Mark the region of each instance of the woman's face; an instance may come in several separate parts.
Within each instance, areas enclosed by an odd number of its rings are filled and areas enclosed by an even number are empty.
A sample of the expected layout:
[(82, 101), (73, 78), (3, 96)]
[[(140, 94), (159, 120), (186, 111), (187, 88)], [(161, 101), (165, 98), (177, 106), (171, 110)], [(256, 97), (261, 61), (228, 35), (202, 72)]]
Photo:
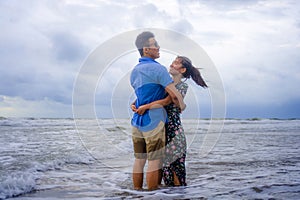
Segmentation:
[(172, 64), (170, 66), (169, 73), (172, 75), (177, 75), (183, 73), (181, 72), (183, 68), (183, 67), (181, 63), (181, 59), (177, 58), (172, 62)]

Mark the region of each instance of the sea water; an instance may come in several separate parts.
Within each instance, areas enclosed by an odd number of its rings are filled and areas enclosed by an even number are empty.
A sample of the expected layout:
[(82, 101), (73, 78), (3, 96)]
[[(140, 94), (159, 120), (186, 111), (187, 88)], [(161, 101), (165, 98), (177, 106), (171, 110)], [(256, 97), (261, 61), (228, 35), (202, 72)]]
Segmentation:
[(132, 189), (131, 173), (133, 158), (130, 119), (108, 119), (98, 120), (82, 119), (76, 121), (72, 119), (0, 118), (0, 199), (34, 200), (59, 199), (196, 199), (300, 199), (300, 120), (294, 119), (289, 120), (269, 119), (250, 119), (246, 120), (230, 119), (222, 120), (222, 131), (214, 132), (216, 141), (211, 144), (212, 149), (204, 155), (200, 151), (211, 128), (212, 120), (208, 119), (184, 119), (183, 124), (188, 144), (188, 150), (186, 162), (187, 172), (187, 186), (171, 188), (163, 186), (157, 191), (136, 191)]

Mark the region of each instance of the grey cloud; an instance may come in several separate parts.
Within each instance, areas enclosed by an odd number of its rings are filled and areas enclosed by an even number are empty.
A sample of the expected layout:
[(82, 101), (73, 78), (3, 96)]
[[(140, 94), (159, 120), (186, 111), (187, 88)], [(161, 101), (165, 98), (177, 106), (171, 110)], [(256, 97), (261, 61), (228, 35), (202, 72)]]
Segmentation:
[(72, 76), (67, 74), (64, 76), (66, 80), (59, 80), (53, 75), (47, 73), (43, 73), (35, 71), (22, 71), (24, 72), (19, 72), (15, 74), (10, 72), (1, 73), (0, 78), (0, 94), (8, 96), (15, 97), (19, 96), (26, 100), (42, 100), (46, 98), (59, 102), (64, 103), (71, 103), (72, 88), (73, 78)]
[(131, 11), (134, 13), (133, 18), (133, 22), (136, 27), (151, 27), (159, 21), (168, 19), (168, 17), (164, 12), (160, 12), (157, 7), (153, 4), (146, 4), (135, 8)]
[(238, 8), (241, 6), (248, 6), (256, 4), (260, 0), (242, 0), (244, 1), (236, 0), (232, 0), (228, 1), (222, 0), (214, 0), (210, 1), (202, 0), (178, 0), (179, 3), (191, 3), (189, 4), (197, 3), (205, 5), (213, 8), (214, 9), (221, 10), (225, 10)]
[[(50, 22), (60, 19), (59, 11), (55, 9), (57, 5), (47, 2), (34, 4), (33, 1), (29, 1), (30, 4), (14, 1), (0, 1), (0, 13), (7, 13), (4, 18), (0, 18), (0, 26), (4, 27), (1, 31), (0, 44), (1, 42), (0, 53), (0, 95), (15, 97), (20, 97), (26, 100), (39, 101), (44, 99), (48, 99), (67, 104), (71, 103), (73, 83), (75, 78), (75, 73), (78, 68), (86, 56), (88, 48), (83, 44), (81, 39), (75, 34), (71, 24), (62, 28), (60, 23), (52, 23)], [(50, 16), (50, 18), (41, 19), (36, 13), (42, 13), (45, 12), (45, 16)]]
[(189, 21), (185, 19), (182, 19), (177, 21), (170, 27), (174, 30), (184, 34), (190, 34), (193, 30), (194, 29), (192, 25)]
[(64, 33), (58, 32), (60, 33), (56, 33), (51, 36), (50, 35), (53, 46), (52, 49), (53, 49), (55, 56), (58, 60), (68, 61), (72, 62), (76, 61), (81, 60), (84, 58), (87, 53), (87, 48), (81, 43), (80, 39), (76, 37), (72, 34), (70, 33)]
[[(5, 36), (11, 41), (7, 43), (4, 42), (0, 52), (6, 52), (0, 55), (0, 94), (14, 97), (19, 96), (28, 100), (40, 100), (46, 98), (57, 100), (60, 102), (64, 102), (70, 103), (71, 101), (70, 97), (74, 80), (74, 73), (68, 64), (63, 63), (63, 65), (54, 60), (49, 57), (50, 53), (48, 49), (41, 45), (41, 40), (34, 41), (29, 45), (29, 41), (23, 41), (23, 39), (15, 39)], [(72, 66), (74, 71), (74, 62)]]
[[(222, 31), (223, 28), (227, 30), (227, 26), (217, 27), (221, 31), (208, 30), (200, 26), (212, 17), (216, 26), (229, 22), (255, 22), (260, 19), (272, 22), (285, 15), (288, 22), (295, 23), (296, 29), (300, 27), (296, 12), (297, 8), (285, 10), (271, 6), (272, 1), (266, 6), (259, 8), (258, 1), (241, 1), (237, 0), (227, 1), (181, 0), (177, 1), (181, 8), (193, 9), (193, 4), (201, 4), (211, 15), (202, 17), (201, 12), (195, 13), (191, 18), (187, 18), (189, 11), (178, 13), (172, 17), (168, 13), (179, 10), (168, 7), (160, 7), (159, 2), (152, 4), (141, 1), (132, 3), (132, 1), (102, 1), (88, 2), (93, 6), (87, 6), (85, 1), (59, 1), (46, 0), (42, 1), (26, 1), (9, 0), (0, 2), (0, 11), (3, 15), (0, 20), (1, 31), (0, 44), (0, 95), (13, 96), (18, 96), (28, 100), (39, 100), (47, 99), (66, 104), (71, 103), (73, 85), (76, 73), (89, 51), (98, 43), (116, 34), (129, 29), (151, 27), (169, 28), (184, 34), (193, 35), (202, 44), (217, 46), (222, 50), (223, 40), (235, 41), (234, 30)], [(254, 34), (249, 38), (241, 33), (241, 37), (246, 41), (253, 40), (252, 46), (245, 45), (249, 54), (255, 45), (259, 46), (259, 53), (236, 57), (230, 55), (231, 51), (223, 51), (225, 56), (233, 60), (230, 64), (240, 66), (244, 68), (265, 67), (258, 72), (272, 76), (266, 76), (268, 80), (267, 84), (260, 84), (265, 86), (267, 93), (276, 93), (276, 88), (284, 88), (285, 92), (274, 95), (277, 102), (292, 98), (298, 98), (297, 87), (299, 80), (297, 76), (299, 72), (298, 68), (299, 60), (297, 56), (298, 47), (289, 52), (287, 47), (274, 52), (262, 49), (274, 47), (274, 44), (284, 44), (299, 43), (299, 33), (293, 29), (282, 29), (282, 37), (271, 37), (267, 34)], [(246, 75), (240, 83), (234, 79), (237, 72), (233, 71), (228, 78), (224, 78), (226, 84), (233, 92), (237, 86), (243, 86), (242, 91), (248, 91), (249, 84), (245, 81)], [(97, 104), (102, 105), (111, 100), (111, 93), (103, 93), (102, 97), (96, 92)], [(212, 54), (218, 54), (217, 49), (212, 48)], [(255, 90), (254, 96), (259, 92), (265, 92), (265, 90)], [(247, 99), (245, 106), (253, 103)], [(237, 99), (236, 94), (232, 94), (233, 100)], [(264, 98), (257, 97), (260, 103)], [(287, 1), (288, 8), (292, 1)], [(273, 70), (278, 68), (280, 63), (281, 70)], [(285, 94), (286, 98), (278, 99)], [(264, 29), (253, 30), (259, 32)], [(222, 68), (222, 61), (218, 67)]]
[(206, 45), (208, 44), (210, 45), (222, 42), (223, 41), (229, 40), (233, 38), (235, 36), (232, 34), (224, 32), (210, 31), (208, 31), (203, 30), (199, 32), (199, 38), (201, 39), (201, 43)]

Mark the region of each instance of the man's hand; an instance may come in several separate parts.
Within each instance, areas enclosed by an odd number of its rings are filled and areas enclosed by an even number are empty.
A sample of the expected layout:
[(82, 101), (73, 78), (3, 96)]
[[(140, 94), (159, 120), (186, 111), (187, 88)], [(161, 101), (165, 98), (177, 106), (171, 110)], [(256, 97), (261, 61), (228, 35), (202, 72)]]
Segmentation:
[(148, 106), (147, 105), (143, 105), (139, 106), (138, 110), (134, 104), (132, 104), (131, 107), (132, 111), (139, 114), (139, 115), (143, 115), (148, 109)]
[(136, 112), (137, 110), (135, 105), (133, 104), (131, 104), (131, 108), (133, 112)]
[(143, 106), (139, 106), (138, 110), (137, 108), (135, 112), (139, 114), (139, 115), (143, 115), (148, 109), (146, 105), (141, 105)]

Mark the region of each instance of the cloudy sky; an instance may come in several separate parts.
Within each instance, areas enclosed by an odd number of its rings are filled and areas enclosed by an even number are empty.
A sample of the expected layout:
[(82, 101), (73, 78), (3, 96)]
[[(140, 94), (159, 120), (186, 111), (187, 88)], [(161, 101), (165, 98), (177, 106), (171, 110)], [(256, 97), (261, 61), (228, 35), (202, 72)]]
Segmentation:
[[(201, 46), (213, 62), (222, 80), (226, 97), (226, 117), (243, 118), (259, 117), (264, 118), (300, 118), (300, 93), (298, 88), (300, 84), (300, 4), (297, 0), (240, 1), (236, 0), (227, 1), (175, 0), (136, 1), (132, 0), (117, 1), (101, 0), (0, 0), (0, 7), (0, 116), (9, 117), (72, 117), (72, 96), (75, 82), (80, 70), (91, 53), (100, 45), (114, 37), (127, 31), (148, 28), (166, 29), (183, 34)], [(111, 107), (115, 105), (111, 100), (114, 95), (108, 92), (111, 87), (104, 78), (99, 83), (96, 93), (96, 111), (100, 117), (111, 117)], [(198, 98), (209, 99), (209, 90), (192, 90)], [(112, 71), (118, 71), (113, 75), (121, 77), (128, 77), (128, 70), (117, 70), (111, 67)], [(210, 108), (203, 108), (202, 117), (209, 117)], [(138, 59), (138, 54), (128, 54), (129, 59)], [(170, 61), (162, 58), (161, 63), (168, 67)], [(125, 57), (121, 66), (127, 65)], [(106, 76), (112, 81), (114, 76)], [(194, 108), (191, 102), (189, 109)], [(129, 98), (123, 101), (128, 102)]]

